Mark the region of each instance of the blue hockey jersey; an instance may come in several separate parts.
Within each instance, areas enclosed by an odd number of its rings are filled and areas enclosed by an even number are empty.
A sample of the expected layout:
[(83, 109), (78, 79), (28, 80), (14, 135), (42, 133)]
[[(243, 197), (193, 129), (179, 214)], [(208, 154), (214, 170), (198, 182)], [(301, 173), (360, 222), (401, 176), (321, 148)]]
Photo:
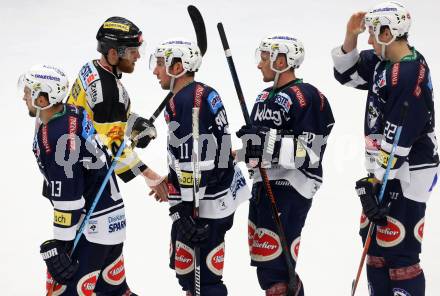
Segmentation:
[[(53, 116), (47, 124), (41, 124), (34, 140), (33, 148), (40, 170), (45, 178), (46, 184), (45, 196), (51, 201), (54, 209), (54, 218), (53, 227), (55, 239), (68, 241), (73, 240), (80, 225), (86, 213), (91, 206), (95, 197), (110, 166), (108, 153), (101, 146), (92, 122), (83, 108), (65, 104), (63, 111)], [(110, 245), (120, 243), (125, 240), (125, 228), (126, 224), (124, 206), (114, 173), (113, 173), (84, 231), (87, 240), (96, 243)]]
[(209, 86), (197, 82), (193, 82), (187, 85), (172, 97), (164, 112), (165, 119), (168, 124), (168, 156), (169, 172), (168, 177), (169, 201), (171, 206), (183, 201), (193, 201), (193, 174), (192, 155), (193, 149), (192, 126), (192, 107), (199, 107), (199, 154), (200, 175), (199, 179), (200, 195), (200, 208), (199, 213), (201, 218), (223, 218), (232, 214), (240, 203), (250, 197), (250, 193), (243, 175), (239, 167), (235, 164), (231, 155), (231, 139), (226, 112), (219, 94)]
[[(400, 179), (404, 196), (410, 199), (421, 202), (427, 201), (437, 178), (437, 173), (439, 162), (436, 137), (434, 131), (435, 124), (434, 113), (433, 90), (429, 68), (423, 56), (412, 47), (411, 54), (403, 58), (400, 62), (394, 63), (383, 61), (376, 56), (373, 50), (366, 50), (359, 53), (356, 49), (345, 55), (339, 46), (332, 51), (335, 77), (341, 84), (368, 91), (366, 103), (364, 131), (366, 147), (366, 164), (368, 172), (373, 173), (377, 179), (382, 180), (388, 161), (397, 127), (402, 124), (402, 130), (389, 176), (390, 179)], [(409, 104), (408, 111), (403, 123), (400, 123), (401, 119), (402, 107), (405, 101)]]
[[(297, 140), (295, 144), (290, 146), (286, 145), (287, 139), (281, 139), (281, 146), (280, 159), (273, 159), (271, 166), (267, 170), (269, 179), (277, 184), (276, 180), (287, 180), (303, 197), (312, 198), (322, 183), (322, 159), (325, 151), (327, 139), (334, 124), (334, 120), (331, 108), (327, 99), (318, 89), (308, 83), (304, 83), (300, 78), (272, 91), (272, 86), (264, 90), (257, 96), (251, 115), (251, 123), (256, 126), (263, 126), (279, 130), (289, 130)], [(261, 182), (260, 170), (254, 169), (253, 182)], [(281, 161), (281, 155), (289, 154), (293, 160), (291, 164)], [(284, 146), (289, 147), (286, 152)]]

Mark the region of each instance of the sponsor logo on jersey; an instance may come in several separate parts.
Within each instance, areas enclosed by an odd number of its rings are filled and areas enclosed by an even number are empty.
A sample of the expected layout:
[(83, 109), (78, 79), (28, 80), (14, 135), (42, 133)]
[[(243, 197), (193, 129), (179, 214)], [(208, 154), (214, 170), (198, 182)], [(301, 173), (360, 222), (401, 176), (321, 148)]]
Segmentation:
[(411, 296), (411, 294), (405, 290), (400, 288), (393, 288), (392, 293), (393, 291), (393, 296)]
[(267, 105), (264, 105), (262, 109), (260, 111), (260, 105), (257, 105), (257, 109), (255, 113), (254, 120), (254, 121), (258, 122), (262, 122), (265, 120), (271, 121), (277, 126), (281, 126), (282, 122), (282, 120), (281, 111), (277, 110), (274, 110), (267, 108)]
[(104, 281), (113, 286), (119, 285), (125, 280), (125, 276), (124, 259), (122, 255), (122, 253), (117, 259), (104, 269), (103, 274)]
[(376, 236), (377, 244), (382, 247), (392, 247), (397, 245), (402, 242), (405, 237), (406, 233), (404, 226), (401, 222), (394, 218), (387, 216), (387, 222), (388, 222), (386, 226), (378, 226)]
[(54, 224), (57, 225), (67, 226), (71, 226), (72, 220), (72, 214), (70, 213), (61, 212), (56, 210), (54, 210)]
[(420, 97), (422, 90), (420, 86), (423, 81), (425, 77), (426, 69), (421, 63), (419, 67), (419, 72), (416, 87), (414, 91), (414, 96), (419, 97)]
[(252, 260), (259, 262), (269, 261), (274, 259), (278, 257), (282, 252), (279, 237), (276, 233), (268, 229), (264, 228), (257, 228), (255, 232), (251, 248), (251, 256)]
[(285, 112), (289, 112), (292, 104), (291, 98), (286, 94), (282, 92), (280, 93), (279, 93), (275, 96), (274, 101), (277, 104), (282, 107)]
[[(52, 292), (52, 296), (58, 296), (64, 293), (67, 288), (67, 286), (66, 285), (62, 285), (58, 283), (55, 282), (55, 286), (54, 283), (54, 281), (52, 277), (49, 272), (46, 272), (46, 290), (48, 293), (50, 288), (51, 289), (52, 288), (53, 294)], [(54, 285), (53, 288), (52, 285)]]
[(82, 88), (81, 89), (80, 83), (78, 79), (76, 79), (75, 82), (72, 87), (71, 92), (71, 97), (75, 100), (77, 100), (78, 97), (81, 92)]
[(93, 292), (96, 286), (97, 281), (100, 273), (100, 270), (96, 270), (83, 276), (78, 282), (77, 285), (77, 292), (78, 296), (92, 296), (96, 295)]
[(196, 107), (200, 108), (201, 106), (202, 97), (204, 92), (204, 89), (202, 85), (196, 84), (194, 98), (194, 107)]
[[(380, 150), (378, 154), (377, 159), (376, 159), (378, 164), (385, 168), (387, 167), (388, 161), (390, 157), (390, 154), (384, 151), (385, 150)], [(394, 168), (395, 165), (397, 161), (397, 157), (395, 155), (392, 161), (391, 168), (391, 169)]]
[(221, 276), (223, 272), (224, 262), (225, 250), (225, 246), (224, 242), (223, 242), (208, 253), (206, 260), (206, 264), (209, 270), (216, 275)]
[(298, 102), (300, 107), (303, 108), (305, 108), (307, 104), (306, 101), (305, 97), (303, 93), (299, 87), (295, 85), (296, 86), (291, 87), (292, 92), (293, 91)]
[(60, 82), (60, 78), (49, 75), (34, 74), (34, 77), (47, 80), (55, 81)]
[(219, 130), (221, 130), (222, 127), (227, 126), (227, 122), (226, 111), (223, 109), (216, 115), (215, 120), (216, 124)]
[(125, 229), (126, 225), (126, 221), (125, 216), (124, 214), (119, 214), (117, 215), (108, 217), (108, 232), (111, 233), (119, 231)]
[(366, 228), (369, 224), (369, 220), (367, 216), (362, 212), (360, 219), (360, 229), (362, 229)]
[(231, 182), (230, 190), (234, 199), (235, 200), (238, 190), (246, 185), (246, 181), (241, 171), (242, 170), (236, 170), (234, 174), (232, 184)]
[(179, 241), (176, 241), (175, 260), (175, 270), (177, 274), (182, 275), (187, 274), (194, 270), (194, 266), (193, 262), (194, 260), (194, 250), (185, 244)]
[(269, 92), (265, 91), (264, 91), (258, 95), (256, 99), (255, 103), (264, 102), (269, 96)]
[(129, 32), (130, 28), (130, 26), (126, 24), (124, 24), (112, 22), (109, 21), (104, 23), (103, 26), (104, 29), (112, 29), (127, 32)]
[(68, 119), (68, 147), (70, 151), (75, 151), (76, 149), (76, 144), (75, 142), (76, 134), (78, 126), (78, 121), (77, 117), (71, 116), (69, 116)]
[(216, 91), (211, 91), (209, 95), (207, 100), (211, 110), (213, 114), (216, 114), (219, 108), (221, 108), (223, 105), (221, 99), (219, 95)]
[[(194, 182), (193, 174), (192, 172), (182, 171), (181, 172), (179, 180), (179, 184), (183, 186), (187, 186), (192, 187)], [(200, 182), (200, 177), (199, 179), (199, 184)]]
[(88, 89), (86, 88), (92, 83), (99, 78), (99, 77), (98, 73), (96, 69), (91, 63), (87, 63), (87, 64), (83, 66), (83, 67), (80, 71), (80, 79), (84, 89)]
[(425, 219), (424, 217), (415, 225), (414, 230), (414, 235), (417, 240), (421, 243), (422, 243), (424, 231), (424, 225)]
[(88, 223), (88, 233), (91, 234), (95, 234), (99, 232), (98, 225), (98, 221), (96, 220), (89, 220)]
[(256, 227), (254, 223), (250, 220), (248, 220), (248, 241), (249, 251), (251, 255), (252, 249), (252, 247), (255, 233)]
[(368, 118), (368, 125), (371, 130), (376, 124), (378, 118), (380, 114), (377, 108), (375, 107), (373, 102), (369, 102), (368, 107), (368, 112), (367, 110)]
[(84, 110), (83, 112), (82, 131), (82, 136), (84, 139), (88, 139), (89, 137), (89, 136), (93, 135), (95, 130), (93, 124), (92, 120), (91, 120), (89, 115), (88, 115), (87, 111)]
[(396, 86), (398, 83), (399, 74), (400, 70), (400, 63), (395, 63), (392, 68), (391, 73), (391, 82), (392, 86)]
[(290, 250), (292, 256), (295, 262), (296, 262), (298, 257), (300, 245), (300, 241), (301, 237), (299, 236), (292, 242)]
[(392, 7), (384, 7), (386, 8), (381, 8), (375, 9), (371, 12), (373, 13), (380, 12), (382, 12), (397, 11), (397, 9)]
[(42, 128), (42, 142), (44, 149), (47, 155), (48, 154), (51, 152), (51, 148), (49, 143), (48, 134), (48, 126), (46, 125), (45, 124)]

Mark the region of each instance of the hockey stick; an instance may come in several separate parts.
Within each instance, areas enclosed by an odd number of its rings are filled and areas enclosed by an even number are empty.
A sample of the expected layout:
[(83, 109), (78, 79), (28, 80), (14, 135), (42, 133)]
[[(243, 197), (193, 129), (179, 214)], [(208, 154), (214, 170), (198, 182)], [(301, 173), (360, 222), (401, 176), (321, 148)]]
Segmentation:
[[(405, 101), (402, 107), (400, 118), (400, 122), (398, 127), (393, 141), (393, 145), (389, 157), (385, 173), (383, 177), (382, 183), (378, 198), (378, 202), (379, 206), (382, 203), (383, 197), (386, 187), (388, 181), (389, 173), (391, 169), (395, 153), (401, 133), (403, 125), (406, 115), (408, 107), (408, 103), (409, 102)], [(360, 277), (369, 247), (371, 243), (373, 231), (376, 225), (371, 221), (368, 231), (365, 243), (363, 249), (360, 262), (358, 268), (356, 276), (352, 283), (351, 296), (354, 296), (357, 288)], [(388, 203), (388, 208), (390, 205)]]
[[(193, 216), (195, 220), (199, 218), (199, 148), (199, 108), (195, 106), (192, 110), (192, 125), (193, 147), (192, 157), (193, 175), (193, 189), (194, 205), (194, 209)], [(201, 291), (200, 290), (201, 285), (200, 280), (200, 247), (195, 245), (194, 251), (195, 289), (195, 296), (200, 296)]]
[[(270, 200), (272, 212), (272, 215), (279, 237), (288, 270), (289, 279), (288, 284), (288, 291), (287, 295), (291, 296), (295, 294), (296, 280), (295, 268), (292, 261), (293, 259), (290, 253), (284, 230), (279, 217), (279, 212), (276, 205), (276, 200), (271, 187), (267, 172), (265, 168), (259, 167), (259, 171), (263, 181), (263, 185)], [(224, 49), (228, 64), (243, 114), (246, 124), (250, 126), (251, 122), (250, 117), (248, 112), (243, 94), (236, 70), (233, 60), (231, 52), (224, 29), (222, 23), (218, 23), (217, 26), (222, 44)]]
[[(89, 221), (91, 216), (93, 213), (95, 208), (98, 203), (105, 188), (111, 176), (128, 141), (125, 137), (119, 148), (103, 181), (96, 195), (90, 208), (80, 226), (75, 237), (72, 249), (70, 253), (71, 257), (80, 239), (85, 227)], [(155, 120), (163, 110), (166, 105), (173, 95), (170, 91), (158, 107), (150, 118), (150, 122), (154, 122)], [(48, 290), (47, 296), (51, 296), (53, 293), (53, 289), (56, 283), (54, 279), (51, 285)]]

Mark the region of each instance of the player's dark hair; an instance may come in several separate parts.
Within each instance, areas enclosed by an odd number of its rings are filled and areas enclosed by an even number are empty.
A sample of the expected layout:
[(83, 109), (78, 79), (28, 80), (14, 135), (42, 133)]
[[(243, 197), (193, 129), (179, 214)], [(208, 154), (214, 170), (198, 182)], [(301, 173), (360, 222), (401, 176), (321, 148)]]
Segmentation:
[[(397, 36), (395, 40), (398, 41), (408, 41), (408, 33), (406, 33), (402, 36), (398, 37)], [(383, 34), (381, 33), (385, 32), (385, 28), (386, 29), (390, 30), (389, 27), (390, 26), (384, 25), (386, 26), (381, 26), (380, 30), (380, 34)]]
[[(175, 65), (175, 64), (179, 62), (182, 63), (181, 58), (173, 58), (172, 62), (171, 63), (171, 67)], [(195, 76), (195, 72), (192, 72), (188, 71), (184, 74), (190, 77), (194, 77)]]

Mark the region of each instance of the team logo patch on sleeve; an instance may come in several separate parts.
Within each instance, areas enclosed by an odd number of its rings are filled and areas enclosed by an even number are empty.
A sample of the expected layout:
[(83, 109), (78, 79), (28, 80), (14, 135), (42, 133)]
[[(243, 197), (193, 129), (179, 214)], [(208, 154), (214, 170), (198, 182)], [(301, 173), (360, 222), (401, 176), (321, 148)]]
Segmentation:
[(209, 106), (213, 114), (216, 114), (219, 108), (221, 108), (223, 105), (221, 99), (219, 95), (216, 91), (211, 91), (207, 99)]
[(96, 270), (83, 276), (78, 282), (77, 285), (77, 292), (79, 296), (93, 296), (95, 295), (94, 291), (100, 272), (100, 270)]
[(264, 228), (257, 228), (255, 232), (253, 242), (251, 248), (251, 259), (255, 261), (260, 262), (269, 261), (277, 258), (282, 252), (279, 237), (276, 233), (268, 229)]
[(206, 264), (209, 270), (216, 275), (221, 276), (223, 272), (224, 262), (225, 250), (225, 246), (224, 242), (218, 246), (213, 249), (208, 255), (206, 259)]
[(301, 237), (299, 236), (292, 242), (290, 250), (292, 256), (295, 262), (296, 262), (298, 257), (300, 245), (300, 241)]
[(65, 292), (65, 291), (67, 288), (67, 286), (66, 285), (62, 285), (58, 283), (55, 283), (54, 287), (52, 288), (53, 283), (54, 285), (54, 281), (52, 277), (49, 272), (46, 272), (46, 291), (48, 292), (51, 287), (53, 292), (52, 295), (54, 296), (58, 296)]
[(193, 271), (194, 267), (194, 250), (185, 244), (179, 241), (176, 241), (175, 250), (175, 269), (176, 273), (180, 275), (184, 275), (189, 273)]
[(124, 259), (122, 255), (122, 253), (116, 260), (104, 269), (103, 274), (104, 281), (108, 283), (108, 284), (116, 286), (121, 284), (125, 279), (125, 274)]
[(362, 212), (360, 219), (360, 229), (363, 229), (369, 225), (369, 220), (366, 215)]
[(379, 246), (384, 247), (392, 247), (397, 245), (402, 242), (405, 237), (406, 233), (404, 225), (398, 220), (388, 216), (387, 219), (388, 224), (385, 226), (378, 226), (377, 229), (376, 239)]
[(422, 243), (424, 231), (424, 225), (425, 219), (424, 217), (415, 225), (414, 230), (414, 235), (417, 240), (421, 243)]

